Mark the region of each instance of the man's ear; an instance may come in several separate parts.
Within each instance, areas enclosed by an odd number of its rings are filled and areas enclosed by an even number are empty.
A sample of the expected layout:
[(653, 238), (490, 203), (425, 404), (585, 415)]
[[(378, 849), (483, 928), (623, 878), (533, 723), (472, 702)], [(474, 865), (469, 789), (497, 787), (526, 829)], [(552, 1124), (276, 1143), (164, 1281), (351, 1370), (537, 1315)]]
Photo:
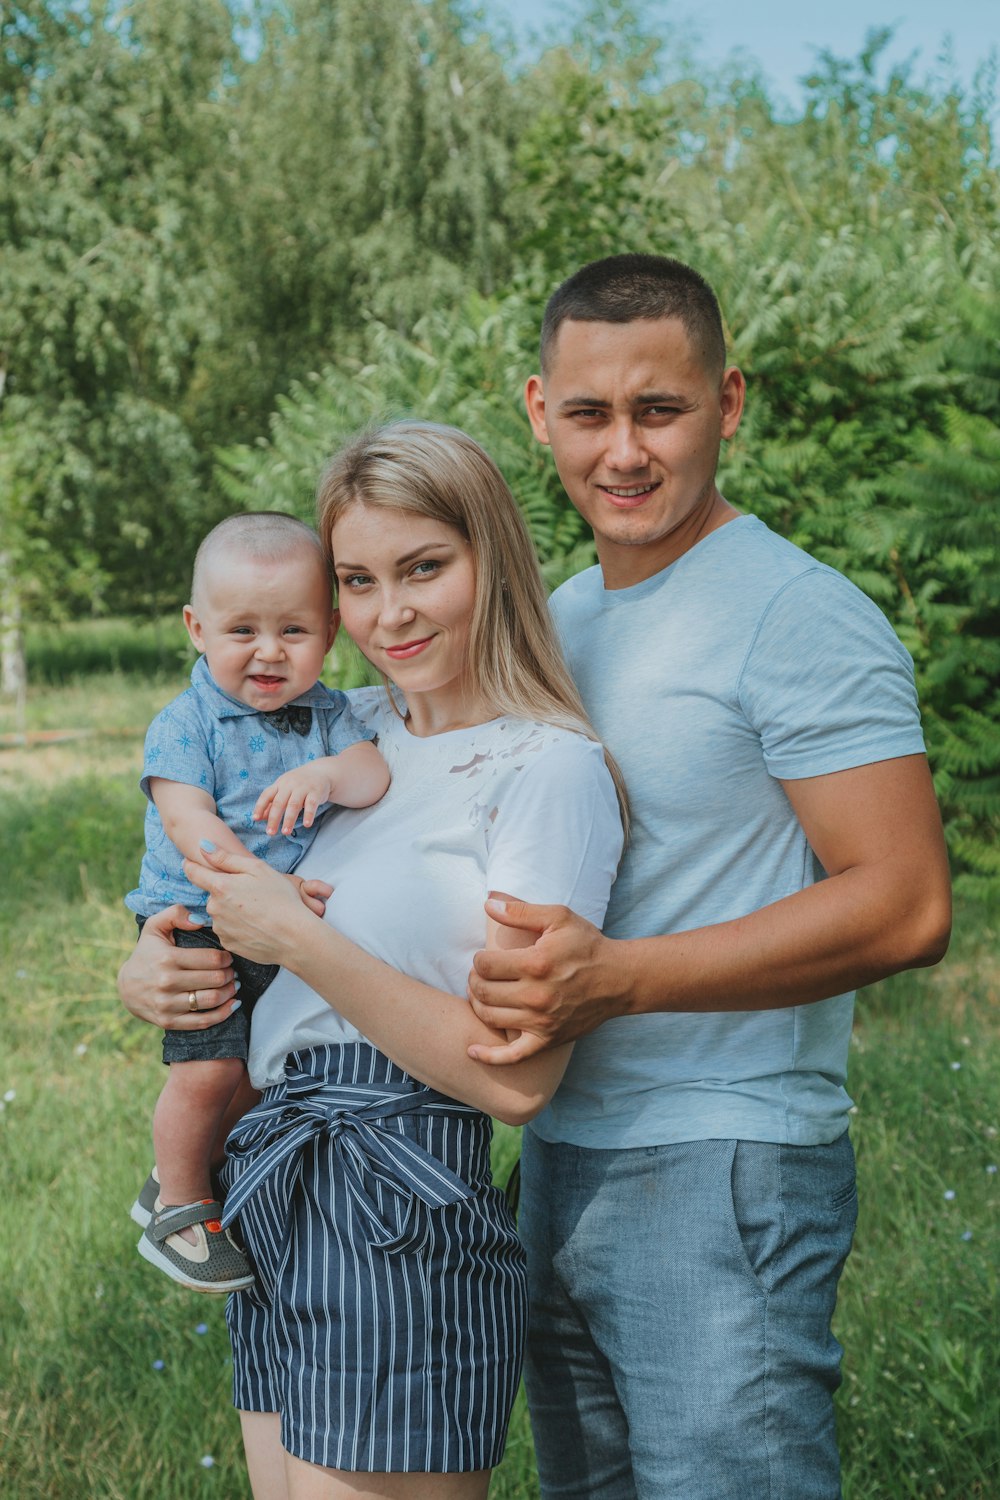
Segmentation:
[(205, 650), (202, 627), (191, 604), (185, 604), (182, 613), (184, 623), (190, 638), (197, 651), (203, 654)]
[(524, 397), (526, 409), (535, 438), (544, 445), (551, 445), (546, 422), (545, 398), (542, 377), (536, 374), (530, 377), (526, 383)]
[(339, 628), (341, 617), (338, 609), (334, 609), (332, 613), (329, 625), (326, 646), (327, 652), (331, 649)]
[(724, 371), (720, 392), (721, 418), (721, 435), (723, 439), (729, 439), (734, 435), (740, 423), (744, 408), (746, 392), (746, 384), (744, 376), (737, 366), (731, 366)]

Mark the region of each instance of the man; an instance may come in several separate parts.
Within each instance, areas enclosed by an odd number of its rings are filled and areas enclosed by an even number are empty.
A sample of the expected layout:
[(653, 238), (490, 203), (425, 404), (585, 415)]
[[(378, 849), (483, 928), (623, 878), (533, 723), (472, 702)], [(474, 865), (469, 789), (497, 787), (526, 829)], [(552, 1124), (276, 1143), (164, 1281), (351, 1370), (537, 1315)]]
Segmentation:
[(503, 900), (490, 904), (496, 919), (540, 934), (532, 948), (478, 954), (469, 992), (481, 1018), (520, 1036), (474, 1055), (495, 1066), (561, 1040), (580, 1039), (557, 1097), (525, 1133), (522, 1223), (531, 1269), (532, 1331), (527, 1382), (545, 1500), (832, 1500), (841, 1494), (832, 1407), (841, 1353), (829, 1326), (857, 1212), (845, 1080), (854, 987), (943, 956), (951, 923), (946, 856), (922, 742), (909, 659), (877, 608), (850, 583), (730, 506), (715, 485), (720, 445), (738, 430), (746, 387), (739, 369), (726, 366), (721, 318), (713, 292), (697, 273), (672, 259), (624, 255), (586, 266), (555, 291), (543, 319), (541, 371), (526, 383), (526, 406), (535, 436), (550, 447), (569, 498), (594, 529), (599, 565), (558, 589), (551, 607), (594, 726), (623, 767), (634, 824), (603, 934), (568, 911)]

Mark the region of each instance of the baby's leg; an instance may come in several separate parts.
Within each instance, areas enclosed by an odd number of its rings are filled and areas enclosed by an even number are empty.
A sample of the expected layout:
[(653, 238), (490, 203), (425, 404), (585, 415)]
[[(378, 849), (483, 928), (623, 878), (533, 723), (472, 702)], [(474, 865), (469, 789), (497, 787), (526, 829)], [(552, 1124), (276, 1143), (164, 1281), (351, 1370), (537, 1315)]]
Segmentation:
[(233, 1093), (224, 1113), (211, 1153), (211, 1166), (217, 1170), (225, 1160), (225, 1144), (229, 1134), (249, 1110), (261, 1100), (261, 1093), (252, 1085), (246, 1072), (244, 1071)]
[[(222, 1058), (170, 1063), (167, 1082), (159, 1097), (154, 1114), (153, 1131), (155, 1157), (160, 1180), (160, 1199), (164, 1205), (182, 1205), (213, 1198), (210, 1169), (215, 1143), (225, 1114), (245, 1075), (245, 1066), (241, 1058)], [(193, 1243), (194, 1235), (189, 1231), (181, 1231)]]

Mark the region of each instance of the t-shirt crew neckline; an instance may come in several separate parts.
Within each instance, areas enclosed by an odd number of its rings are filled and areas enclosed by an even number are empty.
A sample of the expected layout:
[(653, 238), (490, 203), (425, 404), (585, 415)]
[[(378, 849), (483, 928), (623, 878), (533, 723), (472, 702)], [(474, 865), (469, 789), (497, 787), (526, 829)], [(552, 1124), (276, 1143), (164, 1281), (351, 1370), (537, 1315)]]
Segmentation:
[(605, 602), (627, 603), (641, 599), (655, 592), (675, 571), (696, 554), (703, 556), (706, 548), (711, 549), (718, 539), (736, 528), (742, 530), (749, 526), (762, 524), (757, 517), (749, 514), (740, 514), (703, 537), (679, 557), (654, 574), (636, 584), (620, 589), (607, 589), (603, 584), (603, 574), (601, 589), (602, 597)]
[(453, 738), (474, 735), (484, 730), (492, 728), (503, 723), (508, 716), (502, 715), (492, 719), (426, 735), (418, 735), (411, 730), (405, 717), (399, 720), (401, 730), (406, 736), (408, 745), (434, 744), (448, 741)]

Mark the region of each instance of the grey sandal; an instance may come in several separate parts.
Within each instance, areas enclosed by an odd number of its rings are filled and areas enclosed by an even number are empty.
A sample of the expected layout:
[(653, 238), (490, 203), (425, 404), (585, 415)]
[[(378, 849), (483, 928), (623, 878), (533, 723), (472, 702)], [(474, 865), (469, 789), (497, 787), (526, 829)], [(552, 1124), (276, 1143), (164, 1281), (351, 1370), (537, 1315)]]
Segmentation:
[[(246, 1256), (220, 1222), (222, 1207), (215, 1199), (185, 1205), (164, 1207), (158, 1200), (138, 1245), (139, 1254), (178, 1283), (196, 1291), (212, 1294), (226, 1294), (246, 1288), (253, 1283), (254, 1277)], [(170, 1239), (188, 1226), (194, 1230), (198, 1243), (192, 1244), (182, 1238)]]
[[(160, 1187), (160, 1182), (155, 1164), (151, 1170), (138, 1196), (131, 1206), (130, 1213), (131, 1219), (142, 1227), (147, 1226), (156, 1210)], [(224, 1200), (224, 1193), (218, 1178), (218, 1172), (214, 1167), (211, 1171), (211, 1184), (213, 1192), (220, 1203)]]
[(130, 1216), (134, 1222), (144, 1227), (148, 1225), (155, 1211), (158, 1197), (160, 1184), (155, 1165), (151, 1170), (138, 1196), (132, 1205), (130, 1211)]

